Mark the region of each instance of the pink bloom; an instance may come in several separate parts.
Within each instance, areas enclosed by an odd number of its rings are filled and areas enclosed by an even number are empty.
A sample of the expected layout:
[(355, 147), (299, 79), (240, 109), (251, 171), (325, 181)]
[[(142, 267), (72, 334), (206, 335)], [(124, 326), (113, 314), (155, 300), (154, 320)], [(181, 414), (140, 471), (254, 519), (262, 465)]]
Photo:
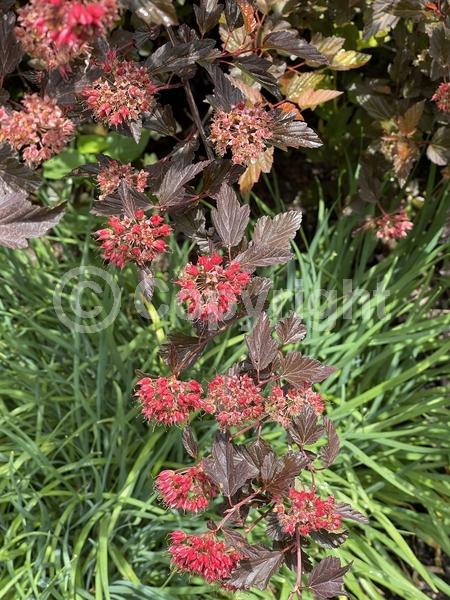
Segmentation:
[(208, 478), (204, 472), (201, 463), (200, 464), (189, 468), (183, 472), (179, 473), (171, 470), (164, 470), (157, 477), (155, 485), (166, 505), (169, 507), (197, 513), (206, 509), (211, 498), (215, 497), (218, 493), (217, 489)]
[(405, 210), (401, 209), (397, 213), (389, 214), (385, 214), (374, 221), (375, 228), (377, 229), (376, 236), (384, 241), (395, 240), (403, 238), (407, 236), (407, 232), (413, 227), (413, 224), (407, 215)]
[(103, 258), (121, 269), (129, 262), (133, 262), (142, 267), (153, 261), (156, 256), (165, 252), (168, 246), (165, 237), (169, 236), (172, 230), (170, 226), (166, 224), (160, 215), (146, 216), (142, 209), (135, 212), (135, 218), (131, 219), (127, 216), (119, 217), (115, 215), (110, 217), (108, 221), (109, 228), (97, 230), (96, 235), (101, 244)]
[(267, 141), (271, 138), (273, 125), (272, 116), (269, 112), (258, 106), (248, 107), (243, 103), (239, 103), (229, 113), (219, 109), (213, 114), (210, 130), (210, 139), (213, 143), (218, 154), (222, 156), (230, 149), (233, 163), (237, 164), (248, 165), (255, 162), (267, 147)]
[(178, 530), (171, 533), (171, 543), (169, 550), (172, 556), (172, 565), (176, 568), (186, 572), (200, 575), (209, 583), (225, 580), (229, 578), (241, 557), (237, 551), (227, 546), (211, 532), (198, 535), (189, 535), (182, 531)]
[(290, 534), (294, 534), (297, 528), (301, 535), (305, 536), (320, 529), (324, 529), (328, 531), (334, 531), (341, 528), (342, 517), (335, 512), (335, 501), (334, 497), (330, 496), (326, 499), (322, 499), (313, 491), (297, 491), (291, 488), (286, 505), (280, 501), (275, 507), (275, 512), (278, 513), (278, 520), (284, 532)]
[(16, 150), (22, 152), (22, 158), (31, 166), (36, 166), (58, 153), (64, 148), (75, 131), (75, 127), (71, 120), (66, 118), (54, 99), (47, 97), (40, 97), (37, 93), (25, 95), (21, 101), (22, 110), (7, 111), (4, 107), (0, 107), (0, 141), (6, 141)]
[(305, 405), (311, 406), (318, 416), (322, 414), (325, 408), (325, 404), (322, 397), (319, 393), (314, 392), (310, 385), (304, 383), (302, 387), (290, 389), (286, 394), (278, 385), (272, 389), (271, 393), (266, 402), (266, 412), (270, 415), (272, 419), (285, 427), (289, 427), (292, 421), (301, 411)]
[(143, 193), (147, 185), (149, 175), (146, 171), (134, 169), (130, 163), (123, 164), (112, 159), (107, 165), (101, 168), (97, 176), (97, 182), (100, 188), (101, 192), (99, 199), (102, 200), (106, 197), (114, 193), (119, 187), (121, 181), (124, 180), (129, 186)]
[(175, 378), (160, 377), (156, 379), (146, 377), (137, 382), (138, 390), (136, 394), (141, 403), (141, 410), (145, 419), (149, 420), (154, 420), (165, 425), (171, 425), (186, 422), (191, 412), (203, 407), (203, 402), (201, 398), (202, 389), (199, 383), (195, 380), (185, 381), (181, 381)]
[(21, 42), (25, 50), (31, 57), (39, 60), (48, 68), (64, 67), (72, 60), (89, 52), (91, 44), (99, 37), (104, 36), (118, 18), (118, 7), (117, 0), (104, 0), (97, 2), (86, 0), (32, 0), (18, 10), (18, 21), (19, 25), (16, 29), (16, 35)]
[(257, 420), (264, 413), (264, 399), (260, 393), (260, 389), (247, 374), (239, 376), (226, 376), (218, 375), (208, 384), (208, 396), (206, 401), (211, 412), (214, 412), (216, 419), (221, 427), (227, 427), (240, 425)]
[(439, 110), (444, 111), (442, 112), (450, 113), (450, 83), (441, 83), (432, 98), (432, 101), (435, 101)]
[(223, 258), (216, 253), (209, 256), (200, 256), (196, 265), (188, 263), (184, 269), (176, 283), (181, 287), (178, 297), (180, 301), (186, 303), (188, 314), (194, 319), (216, 323), (223, 320), (229, 310), (238, 302), (239, 298), (250, 279), (250, 275), (242, 269), (239, 263), (234, 261), (223, 267)]
[(133, 61), (127, 60), (119, 60), (114, 51), (111, 51), (102, 67), (104, 74), (83, 90), (82, 95), (85, 99), (87, 106), (93, 113), (96, 119), (114, 127), (122, 124), (137, 121), (143, 112), (148, 112), (154, 103), (154, 96), (157, 88), (150, 77), (147, 68)]

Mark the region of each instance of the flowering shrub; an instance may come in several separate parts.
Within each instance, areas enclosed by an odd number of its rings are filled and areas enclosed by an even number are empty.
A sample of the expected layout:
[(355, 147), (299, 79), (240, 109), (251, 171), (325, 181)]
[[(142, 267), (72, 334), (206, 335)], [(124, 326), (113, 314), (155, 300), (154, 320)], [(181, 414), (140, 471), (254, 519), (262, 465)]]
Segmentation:
[[(308, 148), (311, 162), (340, 154), (348, 131), (364, 123), (358, 194), (350, 193), (346, 213), (354, 213), (355, 194), (373, 207), (359, 229), (372, 230), (377, 238), (391, 243), (406, 236), (412, 225), (403, 196), (408, 179), (423, 157), (445, 167), (450, 157), (447, 123), (448, 103), (448, 9), (441, 3), (414, 3), (406, 10), (403, 1), (345, 2), (292, 3), (201, 0), (181, 26), (171, 2), (153, 3), (75, 0), (33, 0), (11, 12), (11, 2), (1, 4), (0, 48), (4, 50), (0, 62), (0, 184), (8, 199), (0, 215), (0, 244), (25, 248), (28, 238), (42, 234), (59, 221), (63, 209), (35, 207), (26, 198), (40, 187), (40, 165), (69, 145), (77, 129), (83, 134), (69, 150), (80, 156), (79, 143), (127, 136), (143, 153), (149, 138), (159, 151), (137, 164), (126, 154), (125, 163), (97, 153), (95, 164), (82, 164), (72, 175), (94, 176), (99, 193), (91, 210), (104, 224), (95, 234), (102, 259), (120, 270), (131, 264), (137, 271), (147, 300), (152, 296), (155, 262), (181, 239), (191, 239), (192, 251), (180, 273), (164, 273), (192, 325), (192, 336), (183, 331), (172, 331), (163, 349), (167, 372), (140, 377), (135, 391), (144, 419), (153, 425), (182, 427), (184, 445), (194, 464), (180, 471), (164, 470), (156, 477), (155, 490), (168, 509), (207, 514), (195, 533), (173, 531), (169, 547), (173, 567), (229, 589), (267, 588), (271, 578), (283, 565), (296, 573), (291, 598), (309, 589), (320, 599), (342, 594), (343, 576), (349, 567), (332, 556), (320, 560), (314, 545), (334, 549), (347, 539), (346, 520), (365, 522), (365, 517), (329, 493), (320, 472), (331, 467), (339, 451), (339, 437), (326, 412), (325, 400), (315, 387), (334, 370), (292, 348), (307, 334), (297, 315), (289, 315), (273, 327), (263, 310), (272, 281), (259, 275), (258, 269), (288, 263), (293, 257), (290, 245), (301, 225), (302, 213), (297, 208), (271, 217), (250, 218), (250, 202), (242, 202), (236, 188), (246, 195), (284, 151)], [(209, 381), (195, 381), (184, 375), (213, 340), (242, 318), (254, 318), (254, 328), (245, 338), (249, 356)], [(344, 74), (367, 64), (380, 40), (402, 48), (408, 30), (418, 37), (405, 52), (394, 53), (383, 80), (376, 68), (373, 78)], [(198, 448), (190, 423), (204, 417), (214, 437)], [(267, 440), (274, 428), (286, 437), (284, 450), (276, 452)], [(98, 151), (115, 155), (110, 140), (84, 152), (85, 162)], [(351, 89), (352, 108), (337, 104), (343, 92), (338, 87)], [(395, 206), (383, 207), (380, 199), (386, 190), (394, 191)], [(355, 14), (355, 34), (337, 35)], [(324, 125), (334, 117), (338, 140), (333, 154), (333, 133)], [(344, 144), (349, 153), (357, 144)]]

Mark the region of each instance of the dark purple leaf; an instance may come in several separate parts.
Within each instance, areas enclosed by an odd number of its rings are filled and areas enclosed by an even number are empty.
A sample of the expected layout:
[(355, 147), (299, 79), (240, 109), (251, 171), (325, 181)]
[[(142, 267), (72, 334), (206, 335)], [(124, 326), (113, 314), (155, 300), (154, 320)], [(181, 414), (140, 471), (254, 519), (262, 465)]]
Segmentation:
[(345, 519), (349, 519), (364, 524), (368, 524), (369, 522), (368, 518), (363, 515), (363, 514), (356, 510), (350, 505), (346, 503), (339, 503), (335, 505), (335, 512), (341, 515)]
[(343, 577), (347, 571), (351, 568), (351, 564), (342, 567), (339, 560), (333, 557), (326, 557), (315, 566), (311, 572), (308, 581), (308, 586), (313, 592), (316, 597), (320, 599), (332, 598), (344, 593), (343, 586)]
[(223, 11), (223, 5), (218, 3), (218, 0), (200, 0), (200, 6), (194, 5), (194, 11), (199, 29), (202, 35), (204, 35), (216, 26)]
[(314, 46), (308, 43), (304, 40), (298, 37), (296, 33), (289, 31), (274, 31), (265, 37), (262, 44), (264, 49), (268, 50), (272, 49), (283, 52), (289, 55), (293, 55), (309, 61), (313, 61), (320, 64), (328, 64), (329, 62), (328, 58), (317, 50)]
[(0, 0), (0, 15), (2, 15), (7, 12), (12, 8), (15, 3), (15, 0)]
[(125, 4), (131, 11), (135, 12), (138, 17), (148, 25), (153, 24), (161, 25), (168, 27), (178, 24), (176, 13), (172, 0), (126, 0)]
[(184, 161), (183, 157), (176, 157), (172, 162), (162, 181), (160, 188), (156, 194), (159, 200), (159, 206), (165, 208), (181, 206), (185, 200), (186, 196), (185, 184), (190, 181), (208, 165), (210, 161), (202, 161), (192, 164), (184, 165)]
[(26, 199), (25, 192), (21, 191), (4, 194), (0, 199), (0, 245), (10, 248), (26, 248), (28, 245), (28, 239), (42, 236), (50, 229), (59, 223), (64, 213), (64, 206), (59, 206), (54, 208), (50, 208), (34, 205)]
[(292, 485), (295, 479), (303, 468), (310, 462), (300, 453), (288, 452), (285, 456), (279, 458), (274, 454), (269, 454), (264, 458), (260, 473), (261, 478), (264, 488), (273, 497), (284, 495)]
[(247, 315), (254, 317), (260, 316), (267, 306), (268, 302), (267, 301), (268, 295), (272, 284), (271, 280), (267, 278), (253, 277), (241, 296), (241, 300)]
[(30, 169), (25, 165), (17, 160), (8, 144), (0, 144), (0, 193), (6, 193), (9, 191), (16, 191), (25, 190), (29, 192), (35, 192), (41, 183), (39, 177)]
[(328, 440), (327, 444), (320, 449), (319, 455), (321, 459), (323, 466), (327, 468), (332, 465), (336, 458), (339, 452), (340, 446), (340, 442), (334, 425), (329, 418), (325, 416), (323, 421)]
[(283, 552), (267, 551), (257, 558), (240, 561), (237, 568), (232, 572), (231, 576), (226, 583), (236, 589), (247, 589), (255, 587), (261, 590), (266, 588), (271, 578), (280, 568), (284, 560), (284, 556)]
[(203, 39), (185, 43), (179, 43), (173, 47), (172, 42), (168, 42), (153, 52), (147, 60), (146, 65), (152, 75), (173, 71), (180, 75), (180, 70), (192, 65), (199, 61), (211, 60), (219, 55), (219, 51), (215, 48), (216, 40), (208, 39)]
[(234, 30), (236, 27), (240, 27), (243, 23), (242, 15), (236, 0), (225, 0), (225, 9), (224, 11), (226, 22), (230, 30)]
[(240, 205), (235, 192), (230, 186), (223, 184), (218, 195), (217, 204), (217, 209), (213, 209), (211, 212), (213, 224), (224, 245), (229, 248), (237, 245), (241, 241), (250, 218), (250, 207), (247, 205)]
[(238, 103), (245, 100), (244, 94), (235, 86), (231, 82), (217, 65), (206, 63), (202, 63), (202, 65), (208, 73), (214, 85), (214, 94), (207, 96), (207, 99), (215, 109), (222, 109), (227, 112), (228, 112)]
[(299, 317), (294, 313), (292, 313), (280, 321), (276, 326), (276, 333), (282, 345), (284, 345), (298, 342), (304, 339), (307, 332), (306, 326), (301, 321)]
[(335, 371), (334, 367), (330, 367), (311, 357), (304, 356), (299, 352), (293, 351), (288, 353), (284, 356), (280, 357), (280, 367), (279, 372), (282, 377), (294, 386), (298, 387), (305, 383), (319, 383)]
[(289, 429), (289, 433), (292, 439), (300, 448), (315, 443), (324, 433), (324, 428), (318, 424), (318, 419), (316, 413), (309, 405), (305, 405), (298, 416), (293, 419), (292, 425)]
[(306, 121), (295, 120), (295, 113), (286, 113), (278, 109), (274, 110), (274, 126), (272, 129), (272, 135), (269, 141), (275, 146), (286, 151), (288, 147), (299, 148), (299, 147), (312, 148), (317, 148), (322, 146), (322, 142), (315, 132), (307, 126)]
[(0, 86), (1, 88), (4, 76), (12, 72), (19, 64), (23, 55), (22, 48), (15, 35), (15, 17), (14, 13), (10, 12), (1, 16), (0, 17)]
[(144, 193), (136, 191), (132, 188), (123, 180), (119, 183), (118, 194), (121, 204), (122, 209), (121, 212), (131, 218), (134, 218), (136, 211), (140, 208), (147, 210), (152, 206), (148, 200)]
[(289, 211), (278, 215), (272, 218), (267, 216), (262, 217), (258, 219), (255, 225), (253, 236), (253, 243), (255, 246), (263, 244), (277, 248), (289, 248), (290, 242), (295, 236), (302, 222), (302, 213), (299, 211)]
[(332, 532), (322, 529), (316, 531), (312, 531), (310, 534), (312, 539), (318, 544), (322, 547), (328, 549), (333, 549), (337, 548), (345, 542), (348, 537), (348, 532), (344, 531), (339, 533)]
[(278, 350), (278, 346), (276, 342), (272, 337), (272, 332), (267, 314), (263, 313), (256, 323), (251, 333), (245, 338), (251, 361), (257, 371), (261, 371), (271, 363), (275, 359)]
[(256, 440), (247, 445), (247, 452), (252, 462), (259, 471), (263, 463), (264, 459), (267, 455), (273, 454), (270, 444), (269, 444), (260, 438)]
[(164, 136), (173, 136), (176, 134), (177, 124), (175, 120), (171, 106), (167, 105), (164, 106), (157, 104), (150, 113), (145, 114), (143, 118), (143, 128), (157, 133)]
[(140, 280), (139, 287), (140, 291), (142, 292), (148, 302), (151, 300), (153, 295), (155, 282), (154, 276), (150, 268), (141, 268), (138, 270), (139, 282)]
[(245, 454), (239, 451), (230, 440), (227, 434), (218, 433), (215, 438), (211, 456), (203, 460), (203, 464), (205, 471), (208, 476), (219, 488), (222, 494), (228, 497), (232, 496), (245, 485), (246, 482), (258, 476), (258, 469), (253, 465)]
[(219, 196), (223, 184), (231, 185), (236, 182), (245, 170), (243, 166), (239, 165), (234, 165), (229, 159), (216, 159), (206, 167), (203, 173), (203, 181), (202, 194), (206, 195), (217, 200)]
[(264, 244), (252, 244), (251, 246), (234, 258), (241, 264), (242, 268), (249, 272), (253, 272), (256, 268), (284, 264), (288, 262), (292, 259), (292, 252), (287, 248), (278, 248)]
[(188, 425), (183, 431), (182, 435), (182, 439), (183, 445), (186, 451), (192, 458), (196, 459), (198, 452), (198, 444), (194, 436), (192, 429)]
[(394, 15), (390, 12), (390, 8), (393, 4), (392, 0), (375, 0), (366, 12), (365, 17), (364, 39), (368, 39), (376, 35), (382, 31), (389, 31), (391, 28), (395, 28), (400, 19), (399, 17)]
[(253, 54), (249, 56), (241, 56), (236, 58), (234, 62), (236, 66), (258, 83), (265, 89), (275, 96), (277, 99), (281, 99), (281, 96), (277, 79), (269, 72), (269, 68), (274, 64), (269, 61)]
[(201, 340), (197, 337), (187, 335), (176, 330), (169, 335), (168, 342), (163, 345), (161, 349), (161, 353), (163, 357), (167, 362), (172, 372), (177, 373), (190, 367), (195, 361), (200, 356), (207, 344), (207, 339)]
[(257, 558), (266, 553), (269, 549), (261, 545), (251, 545), (240, 533), (233, 529), (224, 527), (222, 530), (226, 543), (235, 549), (244, 557), (250, 559)]
[(279, 521), (277, 513), (271, 512), (266, 516), (267, 525), (266, 530), (267, 536), (272, 540), (280, 542), (289, 538), (289, 535), (284, 532)]

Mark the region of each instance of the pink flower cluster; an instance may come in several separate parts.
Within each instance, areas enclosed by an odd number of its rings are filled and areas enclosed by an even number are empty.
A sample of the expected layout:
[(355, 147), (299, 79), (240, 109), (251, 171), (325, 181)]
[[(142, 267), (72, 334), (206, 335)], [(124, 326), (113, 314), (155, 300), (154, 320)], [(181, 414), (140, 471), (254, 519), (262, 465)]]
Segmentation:
[(119, 187), (121, 181), (124, 180), (130, 186), (140, 192), (144, 192), (148, 182), (148, 173), (144, 170), (140, 170), (134, 169), (130, 163), (122, 164), (115, 160), (111, 160), (108, 165), (101, 168), (97, 176), (97, 180), (101, 193), (98, 198), (102, 200), (116, 191)]
[(297, 528), (301, 535), (305, 536), (309, 534), (313, 531), (324, 529), (328, 531), (334, 531), (341, 528), (342, 517), (335, 512), (335, 501), (333, 496), (329, 496), (327, 499), (323, 500), (312, 490), (306, 491), (297, 491), (291, 488), (286, 505), (280, 501), (273, 510), (277, 513), (279, 522), (284, 532), (290, 534), (294, 534)]
[(200, 575), (209, 583), (227, 580), (242, 556), (235, 550), (227, 546), (223, 541), (219, 539), (211, 532), (198, 535), (190, 535), (180, 530), (176, 530), (170, 534), (171, 543), (169, 550), (172, 556), (172, 565), (179, 570)]
[(271, 417), (275, 421), (287, 428), (291, 425), (292, 419), (299, 415), (304, 406), (308, 405), (319, 415), (323, 413), (325, 409), (325, 404), (321, 395), (313, 390), (310, 385), (306, 384), (298, 388), (293, 388), (284, 393), (282, 388), (277, 386), (272, 389), (271, 393), (266, 402), (266, 411)]
[(410, 219), (409, 219), (405, 210), (401, 209), (397, 213), (389, 214), (385, 214), (375, 220), (376, 236), (384, 241), (395, 240), (403, 238), (407, 236), (407, 232), (414, 226)]
[(197, 513), (206, 509), (211, 498), (217, 496), (218, 491), (205, 474), (201, 464), (189, 468), (182, 472), (178, 472), (171, 470), (164, 470), (158, 476), (155, 483), (156, 487), (165, 503), (169, 507)]
[(64, 67), (72, 60), (89, 52), (90, 46), (97, 38), (102, 36), (110, 29), (118, 18), (118, 5), (116, 0), (103, 0), (99, 2), (92, 2), (88, 0), (32, 0), (17, 10), (19, 25), (16, 29), (16, 35), (21, 42), (25, 50), (31, 57), (39, 60), (48, 68)]
[(201, 386), (196, 380), (185, 381), (181, 381), (173, 377), (160, 377), (156, 379), (146, 377), (137, 382), (138, 389), (135, 395), (139, 398), (141, 405), (141, 410), (144, 418), (150, 421), (153, 420), (165, 425), (172, 425), (186, 422), (191, 412), (204, 407), (204, 404), (201, 398), (202, 392)]
[(154, 96), (157, 89), (151, 78), (145, 66), (140, 65), (134, 61), (126, 60), (119, 60), (115, 52), (110, 50), (106, 60), (102, 65), (103, 75), (97, 79), (90, 85), (83, 89), (82, 95), (85, 99), (87, 107), (92, 111), (96, 119), (114, 127), (126, 123), (135, 122), (145, 112), (149, 111), (154, 102)]
[(239, 262), (233, 261), (227, 265), (223, 266), (223, 257), (217, 254), (213, 254), (209, 256), (200, 256), (196, 265), (188, 263), (176, 283), (180, 286), (181, 290), (178, 294), (179, 301), (186, 303), (188, 313), (194, 320), (208, 321), (215, 324), (223, 320), (232, 307), (237, 303), (240, 296), (250, 280), (250, 274), (242, 270)]
[(264, 399), (260, 392), (260, 388), (254, 384), (253, 380), (246, 374), (239, 376), (226, 376), (218, 375), (208, 384), (208, 392), (207, 403), (211, 412), (214, 412), (216, 419), (220, 426), (225, 427), (242, 425), (249, 422), (255, 421), (264, 413)]
[(133, 262), (142, 267), (147, 265), (158, 255), (167, 251), (167, 243), (165, 239), (172, 232), (171, 228), (160, 215), (146, 216), (143, 210), (137, 210), (133, 219), (127, 216), (119, 217), (115, 215), (110, 217), (108, 221), (108, 228), (98, 230), (96, 234), (101, 244), (103, 258), (121, 269), (129, 262)]
[(65, 117), (55, 100), (46, 96), (42, 97), (35, 93), (26, 95), (21, 100), (22, 110), (9, 111), (0, 105), (0, 141), (6, 141), (16, 150), (21, 152), (23, 159), (31, 166), (36, 166), (58, 153), (64, 148), (75, 131), (75, 127), (71, 120)]
[(213, 114), (210, 130), (210, 139), (213, 143), (218, 154), (224, 156), (227, 150), (231, 151), (233, 164), (248, 165), (256, 161), (266, 148), (267, 140), (271, 138), (273, 122), (271, 113), (258, 106), (248, 107), (243, 103), (239, 103), (229, 113), (219, 109)]
[(447, 113), (450, 113), (450, 83), (444, 83), (446, 82), (440, 84), (435, 93), (432, 97), (432, 101), (435, 101), (438, 108), (440, 110)]

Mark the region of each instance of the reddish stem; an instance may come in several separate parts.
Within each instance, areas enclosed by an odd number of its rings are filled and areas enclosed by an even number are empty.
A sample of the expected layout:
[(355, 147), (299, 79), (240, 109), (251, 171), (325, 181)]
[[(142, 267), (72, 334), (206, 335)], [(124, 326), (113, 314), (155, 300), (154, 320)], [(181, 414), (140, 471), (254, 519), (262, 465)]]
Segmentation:
[(259, 489), (253, 493), (249, 496), (240, 501), (239, 503), (233, 506), (229, 509), (225, 511), (225, 515), (216, 528), (217, 533), (238, 509), (250, 502), (263, 490)]

